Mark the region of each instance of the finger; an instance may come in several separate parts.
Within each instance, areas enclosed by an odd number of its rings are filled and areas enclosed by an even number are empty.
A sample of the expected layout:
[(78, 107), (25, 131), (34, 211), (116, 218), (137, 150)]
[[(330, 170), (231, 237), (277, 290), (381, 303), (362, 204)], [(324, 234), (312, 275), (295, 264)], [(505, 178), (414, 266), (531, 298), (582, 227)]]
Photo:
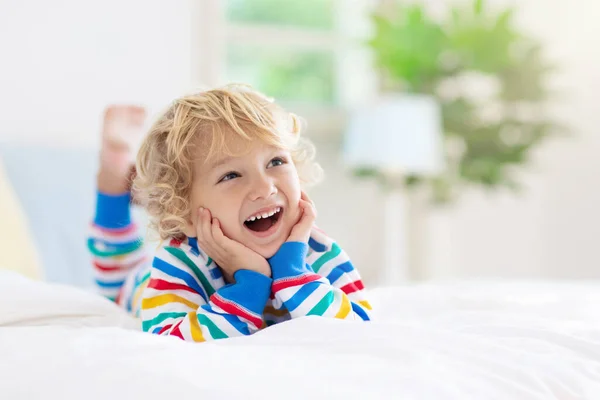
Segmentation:
[(216, 244), (220, 247), (225, 251), (227, 251), (229, 240), (223, 233), (220, 224), (219, 220), (217, 218), (213, 218), (213, 220), (211, 226), (211, 230), (212, 236)]
[(214, 259), (220, 258), (222, 251), (216, 242), (213, 236), (212, 227), (212, 216), (208, 210), (206, 210), (205, 219), (203, 227), (203, 234), (205, 235), (206, 245), (208, 250), (212, 254)]
[(294, 226), (288, 240), (291, 241), (298, 241), (302, 242), (307, 241), (310, 235), (314, 222), (315, 218), (315, 214), (314, 209), (311, 204), (305, 201), (301, 201), (300, 206), (302, 209), (302, 214), (298, 223)]
[(210, 258), (211, 257), (218, 264), (221, 262), (222, 250), (216, 243), (213, 236), (212, 231), (211, 215), (208, 209), (201, 208), (199, 212), (199, 221), (197, 228), (198, 241), (202, 248)]
[(312, 204), (314, 204), (305, 191), (302, 191), (301, 194), (301, 200), (303, 200)]
[(201, 207), (197, 210), (195, 220), (195, 227), (197, 235), (196, 234), (198, 242), (202, 243), (204, 240), (201, 227), (202, 226), (203, 218), (203, 208)]
[(307, 226), (311, 227), (316, 217), (316, 211), (312, 204), (307, 202), (304, 202), (301, 206), (303, 210), (303, 214), (300, 222), (303, 226)]
[(303, 189), (301, 192), (301, 200), (302, 200), (306, 201), (308, 196), (307, 195), (305, 191)]
[(216, 218), (211, 218), (210, 225), (209, 227), (211, 232), (211, 248), (214, 255), (213, 260), (214, 258), (218, 265), (224, 259), (225, 259), (228, 251), (226, 243), (223, 239), (226, 239), (220, 228), (220, 224)]
[(313, 218), (313, 222), (316, 217), (316, 209), (312, 203), (307, 201), (301, 201), (300, 204), (301, 209), (302, 207), (303, 213), (303, 218)]
[(205, 244), (210, 244), (211, 240), (210, 223), (210, 212), (202, 207), (199, 210), (199, 223), (197, 224), (197, 228), (198, 238), (202, 240)]

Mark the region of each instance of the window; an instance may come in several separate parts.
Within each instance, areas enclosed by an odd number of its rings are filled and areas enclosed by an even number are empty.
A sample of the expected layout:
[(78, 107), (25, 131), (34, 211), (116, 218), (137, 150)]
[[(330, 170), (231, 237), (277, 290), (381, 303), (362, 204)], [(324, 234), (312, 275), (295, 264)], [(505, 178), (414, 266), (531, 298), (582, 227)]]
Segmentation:
[(283, 26), (292, 26), (329, 31), (333, 30), (334, 26), (334, 0), (259, 0), (227, 0), (227, 19), (234, 23), (244, 23), (267, 24)]
[(334, 18), (334, 0), (226, 0), (227, 37), (226, 80), (247, 82), (281, 101), (300, 103), (329, 104), (335, 103), (335, 45), (337, 37)]
[(321, 103), (332, 103), (334, 96), (334, 61), (331, 53), (317, 50), (299, 50), (292, 48), (283, 48), (233, 44), (228, 46), (227, 65), (227, 75), (230, 81), (249, 82), (262, 91), (278, 99), (285, 101), (291, 101)]
[(202, 0), (196, 11), (200, 22), (198, 29), (204, 38), (198, 45), (197, 66), (204, 71), (198, 74), (200, 82), (211, 85), (233, 82), (248, 83), (308, 119), (312, 127), (316, 121), (329, 129), (339, 124), (331, 119), (340, 120), (340, 110), (372, 92), (375, 87), (373, 73), (364, 43), (369, 31), (368, 14), (373, 0)]

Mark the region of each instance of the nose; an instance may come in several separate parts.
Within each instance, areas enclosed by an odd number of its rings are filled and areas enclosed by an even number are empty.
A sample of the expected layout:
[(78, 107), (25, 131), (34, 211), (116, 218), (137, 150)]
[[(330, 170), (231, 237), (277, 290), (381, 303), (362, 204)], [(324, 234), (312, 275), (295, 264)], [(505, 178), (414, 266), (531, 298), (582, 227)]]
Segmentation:
[(251, 181), (251, 186), (249, 194), (250, 200), (254, 201), (256, 200), (267, 199), (271, 196), (277, 193), (277, 189), (274, 180), (270, 177), (264, 174), (260, 174)]

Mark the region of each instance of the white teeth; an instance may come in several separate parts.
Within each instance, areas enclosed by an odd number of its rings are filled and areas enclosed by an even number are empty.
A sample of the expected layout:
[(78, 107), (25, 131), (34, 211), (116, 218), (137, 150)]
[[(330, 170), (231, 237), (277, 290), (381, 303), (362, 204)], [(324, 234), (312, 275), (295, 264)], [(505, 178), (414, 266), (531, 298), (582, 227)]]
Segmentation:
[(282, 208), (278, 207), (273, 210), (267, 213), (258, 214), (254, 216), (249, 217), (246, 221), (250, 222), (253, 221), (263, 218), (267, 218), (281, 211), (281, 209)]

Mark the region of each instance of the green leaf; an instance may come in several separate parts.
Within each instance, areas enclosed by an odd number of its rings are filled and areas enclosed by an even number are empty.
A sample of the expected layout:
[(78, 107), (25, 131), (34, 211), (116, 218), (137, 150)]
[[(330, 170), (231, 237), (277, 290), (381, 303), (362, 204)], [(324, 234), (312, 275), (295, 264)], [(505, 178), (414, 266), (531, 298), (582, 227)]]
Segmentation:
[(478, 16), (482, 14), (483, 10), (483, 0), (475, 0), (474, 5), (474, 14)]
[(370, 46), (374, 49), (376, 63), (391, 77), (400, 82), (411, 92), (432, 92), (434, 84), (439, 78), (440, 66), (439, 57), (446, 45), (446, 38), (442, 27), (428, 16), (420, 5), (413, 5), (402, 7), (385, 17), (378, 15), (372, 17), (375, 33), (370, 42)]
[(451, 13), (452, 19), (451, 21), (454, 26), (459, 26), (462, 20), (461, 17), (461, 13), (459, 9), (455, 7), (453, 7), (451, 9)]
[(508, 29), (510, 26), (512, 22), (512, 18), (514, 14), (514, 9), (510, 8), (508, 8), (499, 15), (496, 22), (496, 28)]
[(420, 185), (423, 181), (422, 177), (415, 175), (409, 175), (405, 177), (404, 182), (405, 186), (406, 186), (410, 188), (415, 187)]
[[(450, 167), (440, 176), (432, 179), (419, 176), (407, 176), (403, 184), (408, 187), (425, 184), (430, 186), (434, 202), (446, 202), (456, 198), (457, 190), (467, 184), (488, 188), (518, 188), (519, 183), (514, 177), (514, 171), (526, 165), (533, 150), (550, 135), (569, 131), (553, 120), (545, 120), (538, 111), (555, 92), (551, 92), (547, 80), (556, 68), (547, 62), (541, 44), (514, 27), (514, 9), (509, 7), (498, 11), (487, 9), (483, 0), (475, 0), (470, 4), (449, 6), (446, 19), (433, 20), (422, 5), (399, 6), (395, 12), (373, 18), (375, 32), (369, 43), (384, 77), (385, 87), (410, 92), (436, 95), (441, 106), (444, 132), (450, 145), (446, 150), (446, 161)], [(468, 97), (469, 93), (457, 84), (465, 73), (495, 77), (500, 86), (499, 93), (492, 98), (482, 100)], [(493, 122), (482, 120), (482, 107), (493, 104), (497, 110)], [(538, 119), (518, 120), (524, 107), (529, 107)], [(391, 185), (382, 174), (372, 171), (375, 177), (387, 186)], [(454, 93), (448, 93), (448, 87), (453, 88)]]
[(377, 175), (378, 173), (377, 169), (375, 168), (360, 167), (353, 170), (354, 177), (355, 176), (361, 178), (369, 177), (373, 177)]

